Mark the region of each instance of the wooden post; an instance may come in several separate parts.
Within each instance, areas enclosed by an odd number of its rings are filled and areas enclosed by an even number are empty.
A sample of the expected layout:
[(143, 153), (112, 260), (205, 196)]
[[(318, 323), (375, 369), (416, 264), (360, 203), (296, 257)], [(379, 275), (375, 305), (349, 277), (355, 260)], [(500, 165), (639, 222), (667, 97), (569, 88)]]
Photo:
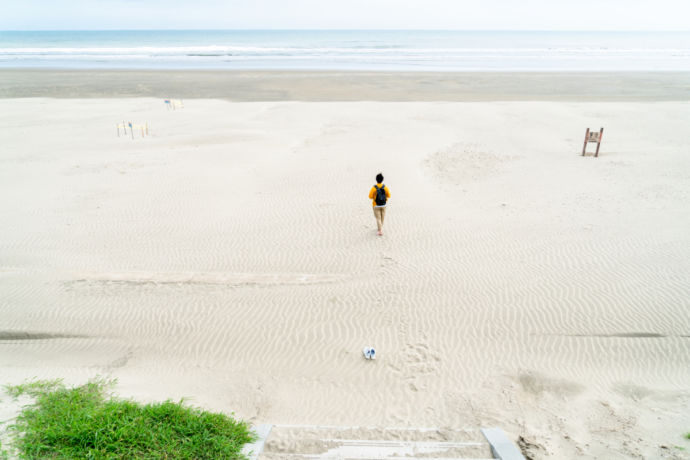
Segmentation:
[(586, 131), (585, 138), (582, 152), (582, 156), (586, 155), (585, 154), (586, 148), (588, 142), (590, 129), (588, 127)]
[(598, 157), (600, 146), (603, 136), (603, 132), (604, 128), (602, 127), (600, 130), (599, 136), (597, 144), (596, 152), (595, 153), (595, 157)]

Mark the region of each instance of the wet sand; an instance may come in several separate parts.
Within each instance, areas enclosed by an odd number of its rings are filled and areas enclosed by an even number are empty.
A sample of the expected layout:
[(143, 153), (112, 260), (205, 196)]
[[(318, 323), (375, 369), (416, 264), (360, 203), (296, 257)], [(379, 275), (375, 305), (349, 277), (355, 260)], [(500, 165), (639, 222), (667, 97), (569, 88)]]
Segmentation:
[(535, 72), (490, 73), (482, 72), (452, 73), (422, 72), (234, 71), (165, 70), (155, 71), (122, 70), (0, 70), (0, 98), (27, 97), (86, 98), (114, 97), (217, 98), (235, 101), (316, 101), (320, 102), (351, 101), (574, 101), (604, 102), (621, 101), (690, 101), (690, 72), (643, 73), (639, 72), (608, 73), (604, 72), (539, 73)]

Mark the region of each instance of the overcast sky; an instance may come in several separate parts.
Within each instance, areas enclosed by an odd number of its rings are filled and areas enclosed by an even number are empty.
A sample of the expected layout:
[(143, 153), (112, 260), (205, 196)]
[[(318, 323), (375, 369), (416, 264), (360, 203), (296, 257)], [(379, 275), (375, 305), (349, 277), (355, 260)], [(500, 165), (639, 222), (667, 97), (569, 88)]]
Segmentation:
[(121, 29), (403, 29), (515, 30), (690, 30), (690, 0), (417, 0), (0, 0), (0, 30)]

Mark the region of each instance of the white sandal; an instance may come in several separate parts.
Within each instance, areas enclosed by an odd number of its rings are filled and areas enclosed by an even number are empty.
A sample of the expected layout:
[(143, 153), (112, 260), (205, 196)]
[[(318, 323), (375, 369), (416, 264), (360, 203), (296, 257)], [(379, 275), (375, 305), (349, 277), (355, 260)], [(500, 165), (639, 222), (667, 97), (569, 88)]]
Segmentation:
[(372, 347), (365, 347), (363, 350), (363, 354), (366, 360), (367, 359), (375, 359), (375, 355), (376, 353), (374, 348)]

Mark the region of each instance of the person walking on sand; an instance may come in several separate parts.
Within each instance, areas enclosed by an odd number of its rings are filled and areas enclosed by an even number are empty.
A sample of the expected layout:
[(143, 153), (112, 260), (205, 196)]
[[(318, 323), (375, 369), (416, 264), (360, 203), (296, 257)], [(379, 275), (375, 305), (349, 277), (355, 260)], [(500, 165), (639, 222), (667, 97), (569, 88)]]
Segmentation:
[(376, 177), (377, 184), (372, 187), (369, 193), (369, 197), (372, 201), (374, 214), (376, 219), (379, 237), (383, 234), (383, 226), (385, 217), (387, 200), (390, 196), (390, 192), (383, 182), (384, 179), (382, 173), (378, 173)]

